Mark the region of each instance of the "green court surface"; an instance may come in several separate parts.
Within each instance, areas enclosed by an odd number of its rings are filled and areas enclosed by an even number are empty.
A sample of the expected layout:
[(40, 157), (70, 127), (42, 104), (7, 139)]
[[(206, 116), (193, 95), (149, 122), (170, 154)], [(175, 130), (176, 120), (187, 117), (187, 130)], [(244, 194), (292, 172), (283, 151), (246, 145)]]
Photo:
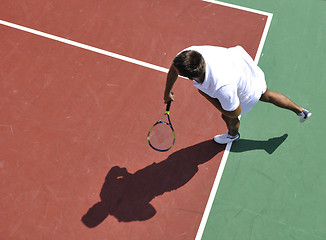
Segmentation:
[(297, 117), (289, 112), (265, 103), (258, 103), (250, 113), (242, 116), (240, 129), (242, 140), (233, 144), (206, 226), (202, 239), (206, 240), (213, 239), (225, 240), (234, 239), (285, 240), (289, 239), (312, 240), (326, 239), (326, 164), (324, 136), (325, 132), (324, 120), (326, 116), (324, 110), (326, 87), (325, 61), (326, 57), (326, 0), (276, 0), (272, 1), (262, 0), (235, 0), (225, 2), (272, 13), (273, 17), (259, 64), (265, 73), (268, 87), (272, 90), (280, 92), (286, 95), (298, 104), (310, 110), (314, 114), (306, 123), (299, 123)]

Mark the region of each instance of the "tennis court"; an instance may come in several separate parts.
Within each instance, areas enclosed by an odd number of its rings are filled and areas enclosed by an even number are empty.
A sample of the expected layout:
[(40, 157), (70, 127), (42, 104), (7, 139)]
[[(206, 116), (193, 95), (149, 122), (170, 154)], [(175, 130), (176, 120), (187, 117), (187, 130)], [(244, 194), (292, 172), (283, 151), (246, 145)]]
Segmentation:
[[(326, 34), (325, 1), (273, 2), (251, 0), (243, 2), (231, 1), (226, 2), (193, 0), (189, 1), (80, 1), (31, 1), (3, 0), (0, 12), (0, 32), (2, 37), (0, 66), (1, 86), (0, 128), (1, 152), (0, 158), (1, 198), (0, 239), (235, 239), (325, 239), (325, 178), (324, 171), (326, 167), (321, 140), (325, 128), (320, 122), (324, 115), (321, 105), (324, 98), (326, 76), (323, 70), (326, 52), (323, 46)], [(287, 95), (313, 112), (313, 117), (303, 124), (298, 123), (296, 116), (272, 106), (260, 103), (241, 119), (241, 139), (232, 146), (217, 145), (212, 140), (213, 135), (227, 131), (219, 113), (201, 97), (189, 81), (180, 78), (174, 87), (175, 99), (171, 106), (170, 115), (176, 134), (176, 145), (166, 153), (157, 152), (150, 148), (146, 140), (148, 129), (164, 112), (163, 93), (167, 71), (176, 53), (191, 45), (243, 46), (265, 72), (268, 86)], [(287, 15), (294, 10), (296, 15)]]

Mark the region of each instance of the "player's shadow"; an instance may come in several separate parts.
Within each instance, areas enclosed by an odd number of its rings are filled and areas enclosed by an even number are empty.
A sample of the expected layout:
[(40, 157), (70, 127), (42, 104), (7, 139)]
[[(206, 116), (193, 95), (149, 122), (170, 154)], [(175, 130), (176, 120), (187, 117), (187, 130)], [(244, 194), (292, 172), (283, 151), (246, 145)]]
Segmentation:
[[(129, 173), (127, 169), (116, 166), (111, 168), (106, 177), (100, 193), (101, 201), (92, 206), (82, 218), (82, 222), (88, 227), (92, 228), (97, 226), (102, 222), (110, 215), (114, 216), (119, 222), (143, 221), (151, 218), (156, 214), (156, 210), (150, 203), (154, 198), (170, 191), (175, 190), (181, 187), (191, 180), (198, 170), (198, 166), (208, 161), (225, 148), (225, 145), (219, 145), (210, 140), (180, 150), (171, 154), (168, 158), (161, 162), (152, 164), (134, 173)], [(231, 152), (241, 152), (262, 149), (271, 154), (285, 141), (288, 135), (284, 134), (283, 136), (270, 139), (266, 141), (261, 141), (241, 139), (233, 144)]]
[(283, 136), (271, 138), (265, 141), (243, 139), (241, 139), (236, 142), (233, 143), (231, 150), (231, 152), (242, 152), (254, 150), (265, 150), (268, 154), (272, 154), (287, 138), (289, 134), (284, 134)]
[(182, 149), (171, 154), (168, 158), (161, 162), (152, 164), (134, 173), (129, 173), (127, 169), (117, 166), (111, 168), (106, 177), (100, 193), (101, 201), (92, 206), (82, 218), (82, 222), (88, 227), (96, 227), (110, 215), (114, 216), (119, 222), (143, 221), (151, 218), (156, 214), (156, 210), (150, 203), (154, 198), (170, 191), (175, 190), (181, 187), (191, 180), (198, 170), (198, 165), (202, 164), (212, 159), (215, 155), (224, 150), (225, 146), (217, 144), (210, 140)]

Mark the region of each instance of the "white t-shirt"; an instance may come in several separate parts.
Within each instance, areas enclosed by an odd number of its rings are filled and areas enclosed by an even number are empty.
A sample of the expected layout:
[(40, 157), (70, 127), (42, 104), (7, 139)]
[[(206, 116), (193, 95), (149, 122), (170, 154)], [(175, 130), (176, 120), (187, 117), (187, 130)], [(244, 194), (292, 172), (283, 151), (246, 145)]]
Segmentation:
[(213, 46), (193, 46), (184, 50), (193, 50), (199, 52), (204, 58), (206, 65), (206, 72), (204, 82), (200, 84), (194, 80), (194, 86), (213, 98), (217, 98), (220, 102), (224, 110), (229, 111), (234, 111), (240, 104), (242, 109), (241, 114), (248, 113), (255, 104), (256, 104), (260, 97), (266, 90), (266, 84), (263, 71), (256, 65), (248, 53), (240, 46), (229, 48), (225, 48)]

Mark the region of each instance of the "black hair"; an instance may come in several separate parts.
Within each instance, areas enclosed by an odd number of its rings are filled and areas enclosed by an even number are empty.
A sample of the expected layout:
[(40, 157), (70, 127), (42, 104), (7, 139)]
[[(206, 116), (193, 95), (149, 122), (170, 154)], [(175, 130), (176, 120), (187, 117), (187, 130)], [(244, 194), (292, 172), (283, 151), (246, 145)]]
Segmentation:
[(192, 50), (187, 50), (180, 53), (180, 54), (176, 56), (173, 62), (173, 64), (177, 69), (180, 75), (191, 79), (201, 77), (205, 72), (206, 65), (204, 59), (200, 53), (196, 51)]

